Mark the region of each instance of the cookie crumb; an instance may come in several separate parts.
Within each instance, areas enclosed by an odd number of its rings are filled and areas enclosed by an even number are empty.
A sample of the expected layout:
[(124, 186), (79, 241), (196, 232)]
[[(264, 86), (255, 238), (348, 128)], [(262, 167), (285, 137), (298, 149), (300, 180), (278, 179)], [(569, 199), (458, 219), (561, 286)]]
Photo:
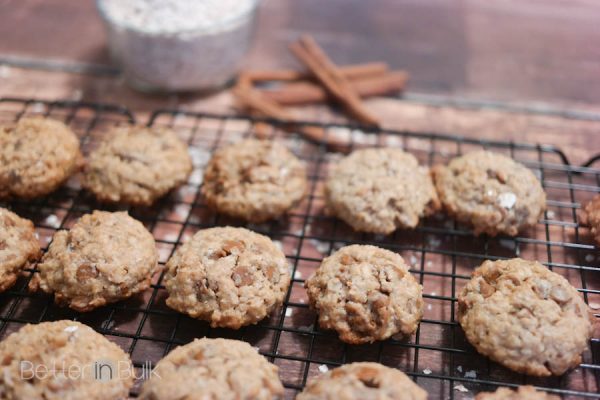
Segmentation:
[(427, 368), (423, 370), (423, 373), (426, 375), (430, 375), (432, 372), (432, 370), (428, 368)]
[(287, 307), (285, 312), (285, 316), (287, 317), (291, 317), (293, 313), (293, 309), (291, 307)]
[(327, 373), (329, 370), (328, 366), (324, 364), (323, 364), (318, 367), (318, 368), (321, 373)]
[(461, 373), (462, 373), (463, 369), (462, 370), (462, 365), (461, 367), (460, 365), (456, 367), (456, 370)]
[(470, 371), (466, 371), (464, 375), (466, 379), (467, 378), (473, 378), (473, 379), (477, 377), (477, 374), (475, 370), (468, 370)]
[(56, 215), (52, 214), (51, 214), (45, 219), (44, 223), (49, 226), (54, 228), (58, 228), (60, 227), (60, 223), (59, 219)]
[(551, 210), (548, 210), (547, 213), (547, 218), (550, 219), (554, 219), (555, 217), (555, 212)]
[(441, 240), (437, 238), (433, 237), (428, 237), (427, 243), (431, 248), (436, 249), (441, 245)]
[(469, 388), (468, 390), (464, 385), (460, 384), (461, 385), (456, 385), (454, 386), (454, 390), (465, 393), (469, 392)]
[(315, 239), (311, 239), (311, 242), (317, 251), (322, 254), (327, 254), (329, 250), (329, 244), (325, 242), (320, 241)]

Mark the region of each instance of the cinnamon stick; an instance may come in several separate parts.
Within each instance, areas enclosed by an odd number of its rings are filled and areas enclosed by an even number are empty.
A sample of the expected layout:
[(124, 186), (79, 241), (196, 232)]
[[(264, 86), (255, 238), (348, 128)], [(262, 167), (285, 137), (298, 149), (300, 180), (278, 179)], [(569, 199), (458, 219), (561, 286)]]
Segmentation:
[[(267, 89), (261, 90), (261, 94), (266, 98), (283, 105), (301, 105), (326, 102), (330, 98), (326, 90), (320, 85), (307, 81), (301, 81), (285, 84), (276, 89)], [(350, 81), (350, 84), (360, 97), (364, 98), (400, 92), (404, 89), (408, 76), (404, 71), (394, 71), (383, 75), (357, 79)]]
[[(257, 91), (244, 86), (237, 86), (233, 88), (233, 92), (239, 102), (245, 107), (258, 112), (267, 117), (291, 122), (299, 120), (294, 115), (280, 106), (276, 103), (264, 97)], [(338, 151), (345, 151), (348, 147), (348, 143), (344, 140), (327, 134), (323, 128), (314, 126), (301, 126), (297, 128), (303, 135), (309, 139), (319, 143), (324, 143), (333, 150)]]
[[(244, 73), (252, 82), (274, 81), (292, 81), (309, 79), (313, 78), (312, 74), (293, 70), (283, 70), (262, 70), (248, 71)], [(382, 62), (373, 62), (369, 63), (343, 66), (338, 67), (341, 74), (346, 78), (350, 80), (378, 76), (385, 74), (389, 69), (387, 64)]]
[(294, 54), (315, 76), (325, 87), (328, 91), (334, 97), (348, 109), (350, 113), (363, 123), (376, 126), (379, 124), (377, 119), (366, 110), (355, 90), (351, 87), (348, 81), (339, 71), (335, 65), (310, 36), (303, 36), (300, 41), (290, 45), (290, 49)]

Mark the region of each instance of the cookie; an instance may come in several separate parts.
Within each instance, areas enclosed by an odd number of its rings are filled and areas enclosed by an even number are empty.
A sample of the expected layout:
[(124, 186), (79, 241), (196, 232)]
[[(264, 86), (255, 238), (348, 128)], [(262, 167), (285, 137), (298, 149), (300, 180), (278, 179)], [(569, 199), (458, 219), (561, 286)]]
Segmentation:
[(167, 264), (163, 282), (169, 294), (166, 302), (169, 307), (195, 318), (208, 321), (212, 327), (223, 327), (237, 329), (243, 326), (256, 323), (264, 318), (283, 302), (290, 283), (290, 275), (286, 257), (269, 238), (243, 228), (219, 227), (199, 231), (187, 242), (178, 248)]
[(586, 349), (593, 330), (593, 315), (576, 289), (572, 287), (566, 279), (537, 262), (516, 258), (511, 260), (486, 261), (474, 271), (472, 278), (463, 289), (458, 297), (458, 320), (464, 331), (469, 342), (482, 354), (514, 371), (536, 376), (560, 375), (581, 363), (581, 353)]
[(271, 400), (283, 399), (284, 389), (278, 375), (278, 367), (270, 363), (246, 342), (236, 340), (203, 338), (195, 340), (187, 345), (178, 347), (172, 351), (156, 365), (155, 376), (145, 382), (138, 399), (145, 400), (206, 399)]
[(427, 400), (427, 393), (402, 372), (396, 369), (372, 362), (356, 362), (339, 367), (310, 380), (302, 392), (297, 396), (295, 400)]
[(42, 196), (54, 191), (76, 171), (81, 167), (83, 160), (79, 147), (79, 140), (72, 130), (63, 123), (58, 121), (46, 118), (23, 118), (16, 123), (0, 125), (0, 199), (21, 198), (27, 199)]
[(559, 396), (549, 394), (545, 392), (538, 391), (532, 386), (526, 385), (528, 386), (519, 386), (517, 390), (514, 391), (508, 388), (499, 388), (494, 392), (483, 392), (476, 395), (475, 400), (560, 400)]
[(320, 327), (326, 329), (333, 329), (337, 331), (341, 340), (353, 344), (370, 343), (379, 340), (384, 340), (396, 334), (410, 335), (415, 332), (422, 316), (423, 310), (422, 288), (410, 273), (408, 267), (400, 255), (387, 250), (367, 245), (352, 245), (343, 248), (323, 260), (316, 272), (305, 283), (311, 307), (317, 311)]
[(325, 185), (325, 191), (328, 209), (334, 215), (341, 219), (357, 231), (385, 234), (389, 234), (399, 228), (414, 228), (422, 217), (432, 214), (440, 207), (436, 192), (428, 168), (420, 166), (414, 156), (399, 149), (389, 148), (369, 148), (355, 151), (332, 167)]
[(40, 245), (36, 236), (33, 223), (26, 219), (21, 218), (12, 212), (4, 208), (0, 208), (0, 292), (4, 291), (13, 286), (16, 281), (19, 274), (24, 268), (28, 267), (37, 260), (41, 255)]
[(599, 246), (600, 246), (600, 195), (596, 195), (591, 201), (584, 206), (581, 215), (581, 221), (582, 225), (589, 227), (592, 235)]
[(99, 201), (148, 206), (173, 189), (186, 182), (192, 170), (192, 163), (187, 147), (172, 130), (164, 128), (151, 128), (139, 126), (118, 127), (106, 136), (96, 149), (89, 156), (85, 167), (82, 186), (92, 192)]
[(113, 212), (95, 211), (82, 217), (68, 230), (61, 230), (55, 234), (47, 252), (38, 266), (39, 273), (35, 274), (30, 283), (30, 290), (40, 289), (47, 293), (54, 293), (55, 301), (61, 305), (66, 305), (77, 311), (89, 311), (98, 307), (127, 298), (150, 287), (152, 275), (158, 270), (158, 255), (153, 237), (140, 222), (132, 218), (125, 212)]
[(247, 139), (221, 148), (216, 151), (206, 167), (203, 180), (202, 193), (207, 205), (221, 213), (256, 223), (280, 217), (295, 205), (303, 198), (307, 188), (306, 170), (304, 164), (282, 145), (276, 142)]
[(500, 234), (515, 236), (525, 228), (535, 225), (546, 209), (546, 196), (540, 182), (530, 169), (506, 156), (488, 151), (476, 151), (454, 159), (446, 166), (436, 166), (433, 170), (434, 179), (440, 200), (448, 213), (461, 222), (472, 225), (476, 235), (483, 233), (493, 236)]
[(44, 399), (49, 400), (106, 400), (127, 399), (129, 391), (134, 382), (134, 370), (128, 355), (118, 346), (87, 326), (75, 321), (62, 320), (54, 322), (46, 322), (35, 325), (27, 325), (0, 342), (0, 398), (10, 400)]

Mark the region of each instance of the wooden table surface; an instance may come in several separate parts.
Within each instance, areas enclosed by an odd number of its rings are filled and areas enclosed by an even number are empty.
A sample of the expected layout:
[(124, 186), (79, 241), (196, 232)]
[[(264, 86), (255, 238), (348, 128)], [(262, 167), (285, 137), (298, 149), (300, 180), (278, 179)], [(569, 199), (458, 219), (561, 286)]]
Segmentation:
[[(359, 0), (265, 0), (261, 6), (256, 41), (244, 64), (247, 68), (298, 66), (286, 48), (286, 44), (304, 32), (312, 33), (339, 64), (383, 59), (393, 67), (407, 69), (411, 75), (409, 88), (402, 100), (386, 98), (368, 100), (368, 107), (381, 118), (385, 127), (457, 133), (468, 136), (555, 144), (563, 148), (572, 159), (579, 162), (600, 151), (600, 46), (600, 4), (592, 0), (520, 2), (516, 0), (497, 2), (450, 0), (376, 0), (367, 2)], [(0, 0), (0, 96), (31, 96), (49, 99), (65, 98), (120, 103), (136, 111), (145, 112), (158, 107), (179, 107), (187, 109), (232, 112), (232, 99), (227, 90), (209, 97), (193, 95), (145, 95), (127, 88), (108, 58), (103, 27), (92, 0)], [(305, 119), (331, 119), (336, 115), (313, 107), (296, 110)]]
[[(405, 69), (411, 74), (410, 87), (402, 98), (380, 98), (367, 100), (367, 108), (382, 119), (385, 128), (460, 134), (468, 137), (550, 144), (560, 147), (573, 163), (582, 163), (600, 151), (600, 3), (594, 0), (549, 1), (413, 0), (265, 0), (261, 6), (255, 43), (245, 62), (246, 68), (281, 67), (298, 67), (285, 46), (302, 33), (311, 33), (339, 64), (383, 60), (393, 67)], [(208, 97), (196, 95), (151, 95), (138, 93), (128, 88), (108, 58), (103, 27), (92, 0), (0, 0), (0, 97), (32, 97), (44, 99), (68, 99), (122, 104), (132, 110), (142, 121), (155, 108), (170, 108), (227, 113), (234, 112), (231, 94), (226, 90)], [(326, 121), (342, 120), (341, 116), (322, 106), (293, 109), (302, 119)], [(535, 232), (540, 244), (526, 246), (525, 256), (545, 261), (546, 232), (537, 228)], [(427, 254), (427, 268), (439, 268), (443, 273), (455, 272), (450, 257)], [(437, 325), (425, 324), (422, 335), (426, 343), (443, 343), (447, 330), (437, 331)], [(428, 357), (422, 349), (417, 368), (436, 368), (447, 364), (437, 352)], [(553, 243), (571, 242), (570, 228), (552, 226)], [(449, 302), (441, 302), (425, 315), (431, 319), (449, 320), (449, 315), (432, 315), (439, 309), (450, 314)], [(308, 325), (299, 318), (313, 321), (314, 314), (300, 307), (292, 317), (297, 325)], [(453, 296), (447, 287), (440, 292), (429, 276), (425, 286), (427, 293)], [(153, 354), (140, 340), (141, 360), (152, 354), (158, 361), (164, 349), (158, 347)], [(282, 365), (288, 378), (302, 375), (303, 369)], [(492, 373), (507, 381), (522, 379), (495, 368)], [(555, 218), (570, 220), (564, 210), (554, 206)], [(452, 387), (436, 388), (430, 385), (427, 390), (453, 393)], [(302, 247), (314, 252), (320, 247), (313, 241)], [(569, 379), (586, 381), (578, 370)], [(433, 238), (444, 246), (447, 238), (441, 234)], [(326, 342), (323, 351), (336, 351), (337, 347)], [(310, 263), (303, 272), (306, 277), (316, 266)], [(473, 266), (469, 264), (461, 274), (469, 274)], [(554, 382), (538, 380), (532, 382), (544, 385)], [(600, 296), (590, 297), (596, 307)], [(41, 237), (50, 240), (52, 229)], [(297, 350), (296, 344), (290, 344), (288, 350)], [(471, 245), (483, 247), (478, 239)], [(471, 361), (464, 359), (460, 364), (467, 366)], [(316, 260), (322, 254), (309, 253)], [(474, 365), (483, 359), (472, 357)], [(596, 251), (588, 244), (585, 251)], [(497, 246), (505, 256), (507, 249)], [(589, 288), (598, 288), (593, 280)], [(284, 336), (282, 349), (288, 344)]]

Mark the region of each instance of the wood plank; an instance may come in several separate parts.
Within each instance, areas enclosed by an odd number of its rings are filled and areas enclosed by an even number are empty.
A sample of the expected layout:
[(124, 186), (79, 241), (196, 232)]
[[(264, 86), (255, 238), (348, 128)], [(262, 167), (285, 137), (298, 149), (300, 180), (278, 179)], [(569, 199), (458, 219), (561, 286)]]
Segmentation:
[[(430, 0), (375, 0), (366, 2), (359, 0), (272, 0), (263, 2), (259, 15), (255, 44), (246, 61), (246, 67), (282, 67), (296, 65), (285, 46), (302, 33), (312, 33), (338, 64), (383, 60), (395, 67), (407, 69), (411, 74), (410, 89), (419, 92), (449, 94), (480, 99), (493, 99), (511, 101), (542, 101), (563, 104), (585, 103), (592, 104), (600, 102), (600, 81), (596, 78), (600, 67), (600, 24), (600, 3), (589, 0), (562, 1), (558, 0), (527, 2), (512, 0), (492, 3), (480, 0), (452, 1)], [(93, 0), (0, 0), (0, 55), (14, 55), (79, 61), (105, 64), (109, 63), (102, 24), (97, 14)]]

